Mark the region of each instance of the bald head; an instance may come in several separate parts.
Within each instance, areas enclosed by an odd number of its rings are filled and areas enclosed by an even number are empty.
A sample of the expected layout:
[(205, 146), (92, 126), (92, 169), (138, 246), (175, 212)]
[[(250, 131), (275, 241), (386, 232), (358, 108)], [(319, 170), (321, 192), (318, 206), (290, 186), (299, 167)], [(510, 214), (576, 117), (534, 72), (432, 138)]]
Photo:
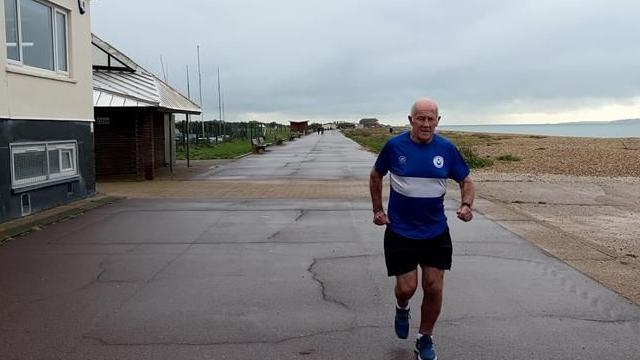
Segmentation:
[(416, 113), (420, 111), (435, 111), (435, 114), (438, 115), (438, 107), (437, 103), (433, 100), (429, 98), (420, 98), (412, 105), (410, 113), (412, 117), (415, 116)]

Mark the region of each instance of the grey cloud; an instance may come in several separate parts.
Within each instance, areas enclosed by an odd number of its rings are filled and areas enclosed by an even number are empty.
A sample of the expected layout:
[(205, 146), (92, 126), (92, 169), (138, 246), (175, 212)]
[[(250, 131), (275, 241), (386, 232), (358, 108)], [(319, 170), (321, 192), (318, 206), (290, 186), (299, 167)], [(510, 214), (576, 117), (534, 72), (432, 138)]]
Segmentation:
[(97, 0), (92, 2), (92, 19), (95, 31), (151, 70), (160, 73), (159, 56), (163, 55), (170, 67), (170, 82), (181, 90), (185, 89), (185, 64), (191, 67), (191, 90), (197, 100), (195, 44), (201, 45), (204, 102), (208, 115), (217, 114), (216, 67), (221, 68), (227, 118), (240, 121), (246, 113), (282, 113), (292, 117), (323, 117), (327, 119), (382, 114), (404, 115), (413, 97), (431, 95), (456, 114), (484, 114), (487, 119), (504, 111), (531, 110), (543, 105), (559, 111), (580, 104), (597, 104), (611, 100), (622, 101), (640, 95), (640, 36), (636, 24), (640, 4), (633, 1), (476, 1), (452, 2), (408, 0), (400, 1), (222, 1), (151, 1)]

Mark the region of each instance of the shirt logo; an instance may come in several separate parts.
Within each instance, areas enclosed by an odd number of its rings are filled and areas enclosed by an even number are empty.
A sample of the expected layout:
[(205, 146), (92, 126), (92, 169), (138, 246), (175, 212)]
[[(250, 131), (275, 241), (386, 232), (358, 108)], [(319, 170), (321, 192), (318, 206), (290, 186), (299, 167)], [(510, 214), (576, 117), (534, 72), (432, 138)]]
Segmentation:
[(440, 169), (441, 168), (444, 166), (444, 160), (442, 156), (435, 156), (433, 159), (433, 163), (435, 167)]
[(404, 156), (399, 156), (398, 159), (398, 161), (401, 165), (405, 165), (407, 161), (407, 158)]

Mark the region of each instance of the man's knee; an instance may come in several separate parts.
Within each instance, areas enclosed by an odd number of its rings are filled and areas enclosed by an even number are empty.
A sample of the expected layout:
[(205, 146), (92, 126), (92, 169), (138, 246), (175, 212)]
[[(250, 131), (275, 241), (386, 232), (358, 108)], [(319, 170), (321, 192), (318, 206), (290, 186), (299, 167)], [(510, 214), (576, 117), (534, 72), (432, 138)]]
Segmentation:
[(423, 271), (423, 279), (422, 284), (424, 292), (434, 294), (442, 293), (444, 280), (443, 275), (440, 271)]
[(399, 295), (400, 295), (404, 298), (409, 298), (413, 296), (417, 289), (417, 284), (409, 282), (398, 282), (396, 289), (397, 289)]
[(441, 294), (443, 291), (443, 283), (440, 281), (425, 281), (423, 284), (423, 290), (425, 293), (434, 294)]
[(412, 272), (401, 275), (396, 278), (396, 291), (397, 295), (401, 298), (407, 299), (413, 296), (417, 289), (418, 284), (417, 271)]

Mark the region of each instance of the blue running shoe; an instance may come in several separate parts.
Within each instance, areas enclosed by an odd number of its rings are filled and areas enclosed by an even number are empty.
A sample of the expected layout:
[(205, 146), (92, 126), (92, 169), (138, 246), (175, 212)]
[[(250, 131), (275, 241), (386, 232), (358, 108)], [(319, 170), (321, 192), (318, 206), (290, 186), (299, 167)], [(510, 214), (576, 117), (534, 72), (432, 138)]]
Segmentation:
[(434, 343), (430, 335), (424, 335), (416, 340), (416, 347), (415, 351), (417, 352), (418, 356), (417, 355), (418, 360), (437, 360), (437, 355)]
[(395, 331), (397, 336), (402, 339), (407, 339), (409, 332), (409, 328), (410, 310), (409, 308), (405, 309), (401, 309), (396, 306), (396, 311), (394, 325)]

